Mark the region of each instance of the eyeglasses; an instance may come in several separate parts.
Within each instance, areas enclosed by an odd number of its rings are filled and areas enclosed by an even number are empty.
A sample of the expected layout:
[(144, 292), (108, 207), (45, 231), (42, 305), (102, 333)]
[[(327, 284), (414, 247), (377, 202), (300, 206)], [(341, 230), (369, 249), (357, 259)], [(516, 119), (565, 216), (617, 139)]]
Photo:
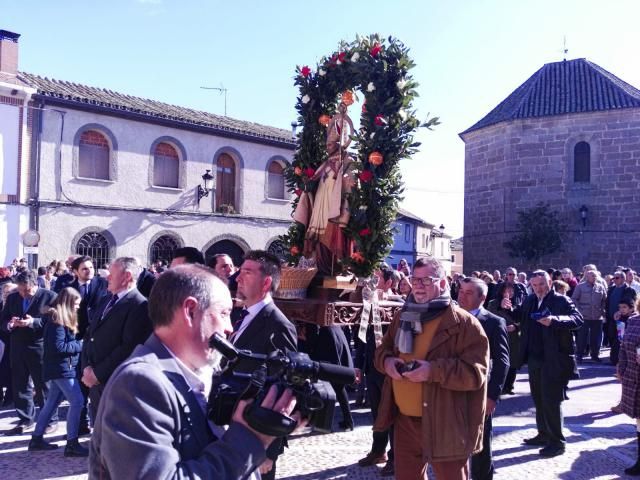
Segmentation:
[(415, 285), (419, 284), (423, 286), (424, 287), (429, 287), (440, 280), (440, 278), (438, 277), (433, 277), (429, 276), (425, 277), (420, 277), (412, 276), (410, 279), (412, 284)]

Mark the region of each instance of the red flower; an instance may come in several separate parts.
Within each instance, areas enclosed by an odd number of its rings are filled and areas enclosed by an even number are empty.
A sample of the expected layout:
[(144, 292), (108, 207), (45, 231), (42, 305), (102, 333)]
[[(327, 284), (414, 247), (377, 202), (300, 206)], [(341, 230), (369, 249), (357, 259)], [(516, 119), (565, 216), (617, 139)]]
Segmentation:
[(310, 75), (311, 71), (311, 69), (307, 66), (303, 66), (301, 70), (301, 75), (306, 78), (307, 77)]
[(371, 56), (376, 57), (377, 57), (380, 52), (381, 52), (382, 48), (380, 44), (376, 43), (371, 47), (370, 52)]
[(341, 62), (344, 62), (346, 57), (346, 52), (340, 52), (337, 57), (337, 60)]
[(365, 261), (365, 259), (363, 255), (359, 252), (354, 252), (351, 254), (351, 258), (354, 262), (359, 263), (364, 263)]
[(310, 178), (312, 178), (315, 173), (315, 171), (313, 168), (309, 167), (308, 167), (304, 169), (304, 173)]
[(302, 189), (298, 188), (296, 190), (295, 188), (295, 193), (298, 197), (302, 195), (303, 192)]
[(295, 245), (290, 248), (290, 253), (292, 256), (296, 256), (299, 255), (300, 251), (300, 249), (296, 246)]
[(359, 231), (359, 235), (362, 237), (366, 236), (371, 235), (372, 231), (368, 228), (364, 228)]
[(372, 171), (368, 170), (363, 170), (359, 175), (359, 179), (364, 182), (369, 182), (372, 180), (374, 176)]
[(375, 125), (379, 126), (383, 126), (387, 124), (386, 120), (385, 120), (383, 115), (377, 115), (374, 120)]

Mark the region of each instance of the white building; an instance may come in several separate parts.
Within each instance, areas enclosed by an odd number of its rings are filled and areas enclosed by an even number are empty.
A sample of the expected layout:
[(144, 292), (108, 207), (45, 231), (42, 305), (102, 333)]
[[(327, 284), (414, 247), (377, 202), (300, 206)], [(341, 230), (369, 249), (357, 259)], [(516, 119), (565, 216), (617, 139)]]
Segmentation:
[[(70, 253), (85, 253), (94, 257), (99, 266), (118, 256), (136, 256), (146, 264), (158, 258), (170, 258), (172, 250), (180, 246), (195, 246), (209, 257), (222, 251), (232, 254), (236, 261), (249, 249), (275, 249), (277, 236), (286, 231), (291, 221), (290, 197), (285, 185), (284, 168), (294, 154), (295, 140), (290, 131), (241, 121), (92, 87), (49, 79), (17, 71), (17, 36), (6, 31), (0, 40), (0, 79), (13, 79), (13, 83), (0, 82), (1, 133), (4, 138), (3, 159), (13, 170), (3, 167), (1, 206), (7, 233), (0, 241), (5, 249), (0, 256), (0, 263), (6, 264), (21, 253), (21, 235), (29, 227), (41, 233), (38, 256), (30, 264), (44, 264), (55, 258), (64, 258)], [(199, 201), (198, 192), (207, 169), (215, 175), (215, 188)], [(15, 50), (16, 62), (3, 62), (6, 46)], [(9, 98), (4, 92), (8, 89), (18, 89), (18, 93)]]

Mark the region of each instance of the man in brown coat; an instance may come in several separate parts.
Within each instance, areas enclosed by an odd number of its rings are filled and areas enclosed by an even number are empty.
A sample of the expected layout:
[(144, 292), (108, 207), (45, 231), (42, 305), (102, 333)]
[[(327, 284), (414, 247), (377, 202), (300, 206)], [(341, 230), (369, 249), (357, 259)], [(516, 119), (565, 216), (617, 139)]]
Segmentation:
[(489, 359), (489, 343), (481, 324), (472, 315), (451, 303), (443, 266), (436, 258), (419, 258), (414, 267), (412, 280), (413, 290), (402, 311), (397, 315), (376, 352), (375, 367), (386, 375), (378, 416), (373, 430), (382, 430), (394, 425), (395, 480), (413, 480), (426, 477), (427, 466), (430, 462), (437, 479), (469, 479), (468, 458), (481, 450), (487, 388), (487, 374)]

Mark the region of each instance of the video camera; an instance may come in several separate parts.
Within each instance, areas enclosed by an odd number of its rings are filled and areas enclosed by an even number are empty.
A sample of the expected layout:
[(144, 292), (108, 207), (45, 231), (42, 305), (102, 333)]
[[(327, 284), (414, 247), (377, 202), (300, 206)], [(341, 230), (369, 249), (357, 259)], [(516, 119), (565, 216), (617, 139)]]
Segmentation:
[[(331, 432), (336, 396), (330, 383), (341, 384), (352, 384), (355, 380), (355, 373), (353, 369), (332, 364), (312, 361), (306, 353), (274, 351), (268, 355), (254, 353), (248, 350), (238, 350), (220, 334), (216, 333), (209, 340), (210, 347), (219, 351), (228, 361), (222, 372), (215, 374), (207, 405), (207, 417), (218, 425), (226, 425), (230, 423), (238, 401), (251, 399), (255, 400), (245, 410), (243, 415), (249, 426), (259, 432), (270, 436), (281, 437), (289, 434), (297, 427), (297, 422), (292, 418), (269, 409), (259, 406), (271, 385), (277, 385), (280, 392), (287, 388), (291, 389), (297, 401), (296, 410), (318, 431)], [(250, 371), (246, 371), (247, 364), (251, 367)]]

